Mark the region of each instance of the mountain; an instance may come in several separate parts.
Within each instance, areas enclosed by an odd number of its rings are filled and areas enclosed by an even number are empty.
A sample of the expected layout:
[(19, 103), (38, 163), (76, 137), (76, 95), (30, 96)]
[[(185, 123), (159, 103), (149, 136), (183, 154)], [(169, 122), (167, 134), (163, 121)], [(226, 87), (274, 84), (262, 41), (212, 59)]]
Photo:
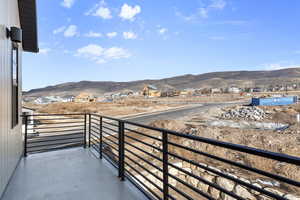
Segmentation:
[(196, 75), (191, 75), (191, 74), (156, 80), (142, 80), (126, 82), (98, 81), (90, 81), (70, 82), (42, 88), (33, 89), (23, 94), (28, 97), (55, 96), (59, 96), (76, 95), (82, 92), (87, 92), (96, 95), (101, 95), (105, 93), (127, 90), (140, 91), (144, 85), (149, 84), (154, 85), (160, 89), (173, 88), (177, 89), (194, 88), (204, 88), (227, 87), (233, 85), (240, 87), (267, 87), (273, 85), (284, 85), (294, 83), (300, 83), (300, 68), (290, 68), (286, 69), (269, 71), (238, 71), (218, 72), (214, 72)]

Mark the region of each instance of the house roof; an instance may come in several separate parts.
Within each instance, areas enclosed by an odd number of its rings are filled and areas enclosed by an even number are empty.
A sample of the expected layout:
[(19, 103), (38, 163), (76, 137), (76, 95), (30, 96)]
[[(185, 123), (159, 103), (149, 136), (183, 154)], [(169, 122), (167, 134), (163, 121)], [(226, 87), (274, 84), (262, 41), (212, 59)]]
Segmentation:
[(28, 52), (32, 52), (36, 53), (39, 52), (38, 43), (37, 21), (36, 1), (37, 0), (18, 0), (20, 21), (22, 32), (22, 37), (23, 41), (22, 42), (23, 50)]

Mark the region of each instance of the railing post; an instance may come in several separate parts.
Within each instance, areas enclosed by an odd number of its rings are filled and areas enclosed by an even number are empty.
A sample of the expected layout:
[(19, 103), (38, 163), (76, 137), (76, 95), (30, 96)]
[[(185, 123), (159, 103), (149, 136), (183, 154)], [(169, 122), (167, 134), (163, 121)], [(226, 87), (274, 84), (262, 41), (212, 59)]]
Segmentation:
[(91, 146), (91, 114), (89, 114), (89, 132), (88, 145), (90, 149)]
[(101, 116), (100, 117), (100, 122), (99, 126), (100, 124), (99, 131), (100, 129), (99, 136), (99, 140), (100, 138), (99, 145), (99, 149), (100, 159), (102, 159), (102, 154), (103, 146), (102, 139), (103, 141), (102, 130), (102, 120), (103, 120)]
[(28, 116), (26, 115), (22, 117), (25, 117), (25, 126), (24, 141), (24, 157), (27, 157), (27, 142), (28, 128)]
[(163, 133), (162, 131), (162, 135), (163, 157), (163, 199), (166, 200), (168, 199), (169, 193), (169, 188), (168, 183), (169, 185), (168, 176), (169, 178), (168, 171), (169, 171), (168, 168), (168, 133), (164, 131)]
[(86, 131), (87, 127), (86, 128), (87, 124), (87, 115), (85, 112), (84, 117), (84, 148), (86, 148), (86, 139), (87, 139), (86, 135)]
[(121, 181), (124, 181), (125, 180), (124, 169), (125, 171), (124, 160), (125, 155), (124, 144), (125, 140), (124, 133), (124, 123), (123, 121), (119, 121), (119, 164), (118, 162), (119, 166), (118, 165), (119, 169), (119, 179), (120, 177)]

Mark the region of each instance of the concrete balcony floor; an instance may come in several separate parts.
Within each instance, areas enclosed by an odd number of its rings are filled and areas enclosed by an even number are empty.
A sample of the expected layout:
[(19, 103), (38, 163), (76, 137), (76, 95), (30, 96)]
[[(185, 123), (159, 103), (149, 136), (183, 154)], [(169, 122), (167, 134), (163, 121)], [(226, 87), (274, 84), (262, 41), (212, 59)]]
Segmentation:
[(16, 170), (5, 192), (2, 200), (85, 200), (97, 200), (101, 199), (106, 200), (125, 200), (146, 199), (146, 197), (132, 185), (128, 181), (122, 182), (117, 178), (117, 170), (114, 168), (104, 160), (99, 160), (88, 150), (81, 148), (77, 148), (73, 149), (63, 150), (52, 152), (42, 153), (30, 155), (26, 158), (22, 158), (19, 165)]

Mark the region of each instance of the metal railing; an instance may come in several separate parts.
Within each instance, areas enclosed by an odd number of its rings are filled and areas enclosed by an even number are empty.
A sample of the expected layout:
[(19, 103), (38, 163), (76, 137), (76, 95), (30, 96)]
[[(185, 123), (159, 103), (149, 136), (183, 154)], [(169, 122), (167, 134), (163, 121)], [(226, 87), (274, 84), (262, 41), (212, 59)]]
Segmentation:
[(66, 148), (82, 146), (86, 146), (86, 139), (87, 135), (86, 130), (87, 122), (87, 118), (86, 114), (40, 114), (36, 115), (23, 115), (24, 137), (24, 156), (26, 157), (28, 153), (35, 153), (61, 149)]
[[(85, 119), (84, 131), (82, 137), (86, 139), (79, 144), (85, 143), (88, 140), (88, 146), (102, 159), (103, 157), (118, 169), (118, 175), (121, 181), (126, 179), (130, 181), (150, 199), (218, 199), (222, 197), (222, 199), (248, 199), (252, 196), (258, 199), (289, 199), (287, 194), (299, 194), (300, 190), (300, 184), (299, 180), (295, 180), (288, 173), (280, 174), (279, 171), (273, 170), (272, 166), (258, 165), (265, 162), (270, 165), (282, 166), (294, 173), (300, 172), (300, 158), (293, 156), (268, 151), (250, 147), (219, 141), (211, 139), (154, 127), (114, 118), (95, 114), (85, 114), (83, 118)], [(259, 181), (273, 184), (272, 188), (258, 184)], [(242, 162), (234, 157), (240, 157), (249, 162)], [(237, 187), (244, 188), (243, 192), (238, 192)], [(229, 186), (223, 183), (226, 181), (235, 186)], [(227, 152), (222, 154), (222, 150)], [(246, 194), (251, 196), (245, 197)], [(256, 180), (255, 184), (252, 180)]]

